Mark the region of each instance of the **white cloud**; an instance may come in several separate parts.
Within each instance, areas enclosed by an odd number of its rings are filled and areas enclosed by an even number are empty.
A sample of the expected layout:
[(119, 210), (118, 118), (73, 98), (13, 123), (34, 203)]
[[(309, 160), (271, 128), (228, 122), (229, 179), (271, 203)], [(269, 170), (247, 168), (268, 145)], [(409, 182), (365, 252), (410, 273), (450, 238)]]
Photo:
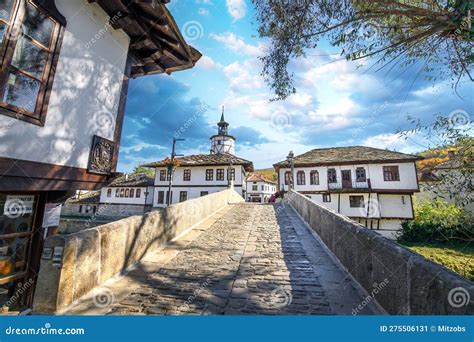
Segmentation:
[(230, 89), (235, 92), (254, 91), (260, 89), (264, 86), (263, 81), (259, 74), (254, 72), (255, 68), (256, 61), (252, 60), (248, 60), (242, 63), (237, 61), (224, 67), (224, 74), (228, 80)]
[(229, 49), (233, 51), (242, 53), (249, 56), (258, 56), (262, 54), (263, 45), (254, 46), (254, 45), (248, 44), (240, 37), (230, 32), (221, 34), (217, 34), (211, 33), (209, 37), (225, 45)]
[(229, 13), (234, 19), (234, 21), (236, 21), (243, 18), (246, 14), (246, 9), (247, 11), (245, 0), (226, 0), (227, 8)]
[(198, 62), (197, 62), (196, 66), (201, 68), (205, 70), (209, 70), (216, 69), (218, 66), (218, 64), (214, 62), (214, 61), (211, 57), (207, 56), (202, 56)]
[(411, 132), (407, 133), (408, 140), (403, 137), (400, 137), (398, 133), (389, 133), (376, 135), (368, 138), (363, 141), (362, 145), (365, 146), (384, 149), (388, 148), (388, 149), (404, 153), (414, 153), (418, 152), (427, 148), (428, 142), (421, 137), (417, 136)]

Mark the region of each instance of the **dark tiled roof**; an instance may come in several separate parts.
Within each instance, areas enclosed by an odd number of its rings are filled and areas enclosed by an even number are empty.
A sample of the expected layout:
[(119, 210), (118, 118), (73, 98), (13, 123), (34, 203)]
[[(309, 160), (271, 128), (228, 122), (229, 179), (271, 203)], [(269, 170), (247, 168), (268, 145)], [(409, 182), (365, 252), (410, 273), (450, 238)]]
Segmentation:
[[(205, 154), (191, 155), (177, 158), (181, 166), (227, 166), (231, 163), (234, 165), (242, 165), (246, 171), (253, 171), (253, 164), (252, 162), (228, 153), (224, 153), (220, 154)], [(153, 168), (158, 167), (162, 167), (166, 166), (163, 161), (159, 161), (143, 165), (145, 167), (149, 167)]]
[(470, 163), (466, 160), (462, 158), (456, 158), (448, 160), (447, 161), (437, 165), (434, 168), (435, 170), (448, 169), (471, 168), (472, 168), (474, 167), (474, 163), (471, 161)]
[(109, 187), (136, 187), (153, 186), (154, 184), (154, 179), (146, 174), (142, 173), (138, 174), (123, 175), (119, 177), (114, 179), (108, 186)]
[(82, 195), (78, 198), (74, 197), (72, 197), (66, 200), (66, 202), (71, 203), (85, 204), (89, 204), (98, 203), (100, 199), (100, 191), (91, 191)]
[(254, 173), (255, 174), (253, 174), (247, 178), (247, 182), (265, 182), (273, 184), (277, 184), (276, 183), (263, 177), (262, 175)]
[(434, 182), (439, 181), (439, 179), (434, 173), (427, 171), (429, 172), (422, 172), (418, 173), (418, 181), (421, 182)]
[[(306, 165), (310, 166), (325, 165), (332, 165), (356, 163), (373, 163), (388, 162), (411, 161), (420, 160), (424, 158), (418, 156), (369, 147), (361, 146), (351, 146), (349, 147), (342, 147), (328, 148), (314, 149), (305, 153), (295, 157), (295, 166), (302, 166)], [(275, 164), (274, 167), (289, 167), (289, 163), (285, 160)]]

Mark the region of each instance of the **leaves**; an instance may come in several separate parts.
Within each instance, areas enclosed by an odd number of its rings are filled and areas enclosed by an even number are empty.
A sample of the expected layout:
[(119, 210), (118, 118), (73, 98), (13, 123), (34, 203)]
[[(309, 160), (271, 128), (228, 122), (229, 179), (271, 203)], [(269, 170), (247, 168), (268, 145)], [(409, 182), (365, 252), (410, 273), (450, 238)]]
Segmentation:
[(455, 20), (463, 13), (445, 0), (406, 0), (402, 1), (346, 0), (333, 1), (329, 0), (252, 0), (256, 8), (260, 36), (270, 40), (266, 55), (262, 57), (263, 65), (262, 74), (268, 84), (274, 91), (277, 99), (284, 99), (295, 92), (294, 83), (294, 74), (287, 70), (290, 60), (304, 56), (305, 51), (317, 47), (322, 38), (326, 38), (332, 46), (340, 48), (342, 57), (348, 60), (357, 60), (371, 57), (376, 59), (375, 64), (379, 65), (379, 70), (403, 60), (400, 65), (405, 68), (422, 60), (425, 66), (422, 71), (426, 72), (431, 79), (451, 78), (456, 88), (461, 78), (465, 76), (473, 80), (469, 71), (474, 63), (473, 40), (461, 39), (453, 33), (459, 27)]

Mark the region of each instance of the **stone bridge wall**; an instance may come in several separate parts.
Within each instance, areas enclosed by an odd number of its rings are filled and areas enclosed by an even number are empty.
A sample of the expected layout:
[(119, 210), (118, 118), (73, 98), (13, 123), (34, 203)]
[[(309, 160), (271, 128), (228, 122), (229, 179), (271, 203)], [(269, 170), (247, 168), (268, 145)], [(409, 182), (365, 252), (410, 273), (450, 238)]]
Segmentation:
[(44, 250), (52, 249), (54, 255), (49, 257), (44, 252), (36, 287), (34, 302), (34, 311), (53, 313), (62, 310), (94, 288), (138, 262), (147, 252), (155, 250), (186, 230), (228, 204), (245, 201), (233, 188), (202, 197), (175, 204), (166, 209), (124, 219), (69, 235), (49, 237), (45, 242)]
[[(392, 241), (385, 238), (340, 214), (317, 204), (298, 193), (293, 191), (286, 194), (284, 201), (289, 203), (321, 238), (342, 264), (369, 294), (390, 314), (431, 315), (451, 315), (474, 314), (474, 283), (463, 278), (441, 266), (431, 262), (420, 255), (409, 250)], [(458, 308), (451, 306), (464, 298), (466, 294), (470, 296), (471, 302)]]

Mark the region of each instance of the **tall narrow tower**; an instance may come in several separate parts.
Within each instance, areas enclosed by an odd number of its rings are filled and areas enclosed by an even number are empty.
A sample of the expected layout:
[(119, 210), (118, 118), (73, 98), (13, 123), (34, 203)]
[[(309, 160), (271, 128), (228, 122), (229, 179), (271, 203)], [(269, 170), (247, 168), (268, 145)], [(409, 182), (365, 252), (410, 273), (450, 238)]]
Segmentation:
[(229, 124), (225, 121), (224, 116), (224, 105), (222, 108), (222, 113), (220, 121), (217, 125), (218, 125), (218, 133), (210, 138), (211, 140), (211, 154), (219, 154), (224, 153), (235, 154), (235, 138), (228, 134), (228, 128)]

